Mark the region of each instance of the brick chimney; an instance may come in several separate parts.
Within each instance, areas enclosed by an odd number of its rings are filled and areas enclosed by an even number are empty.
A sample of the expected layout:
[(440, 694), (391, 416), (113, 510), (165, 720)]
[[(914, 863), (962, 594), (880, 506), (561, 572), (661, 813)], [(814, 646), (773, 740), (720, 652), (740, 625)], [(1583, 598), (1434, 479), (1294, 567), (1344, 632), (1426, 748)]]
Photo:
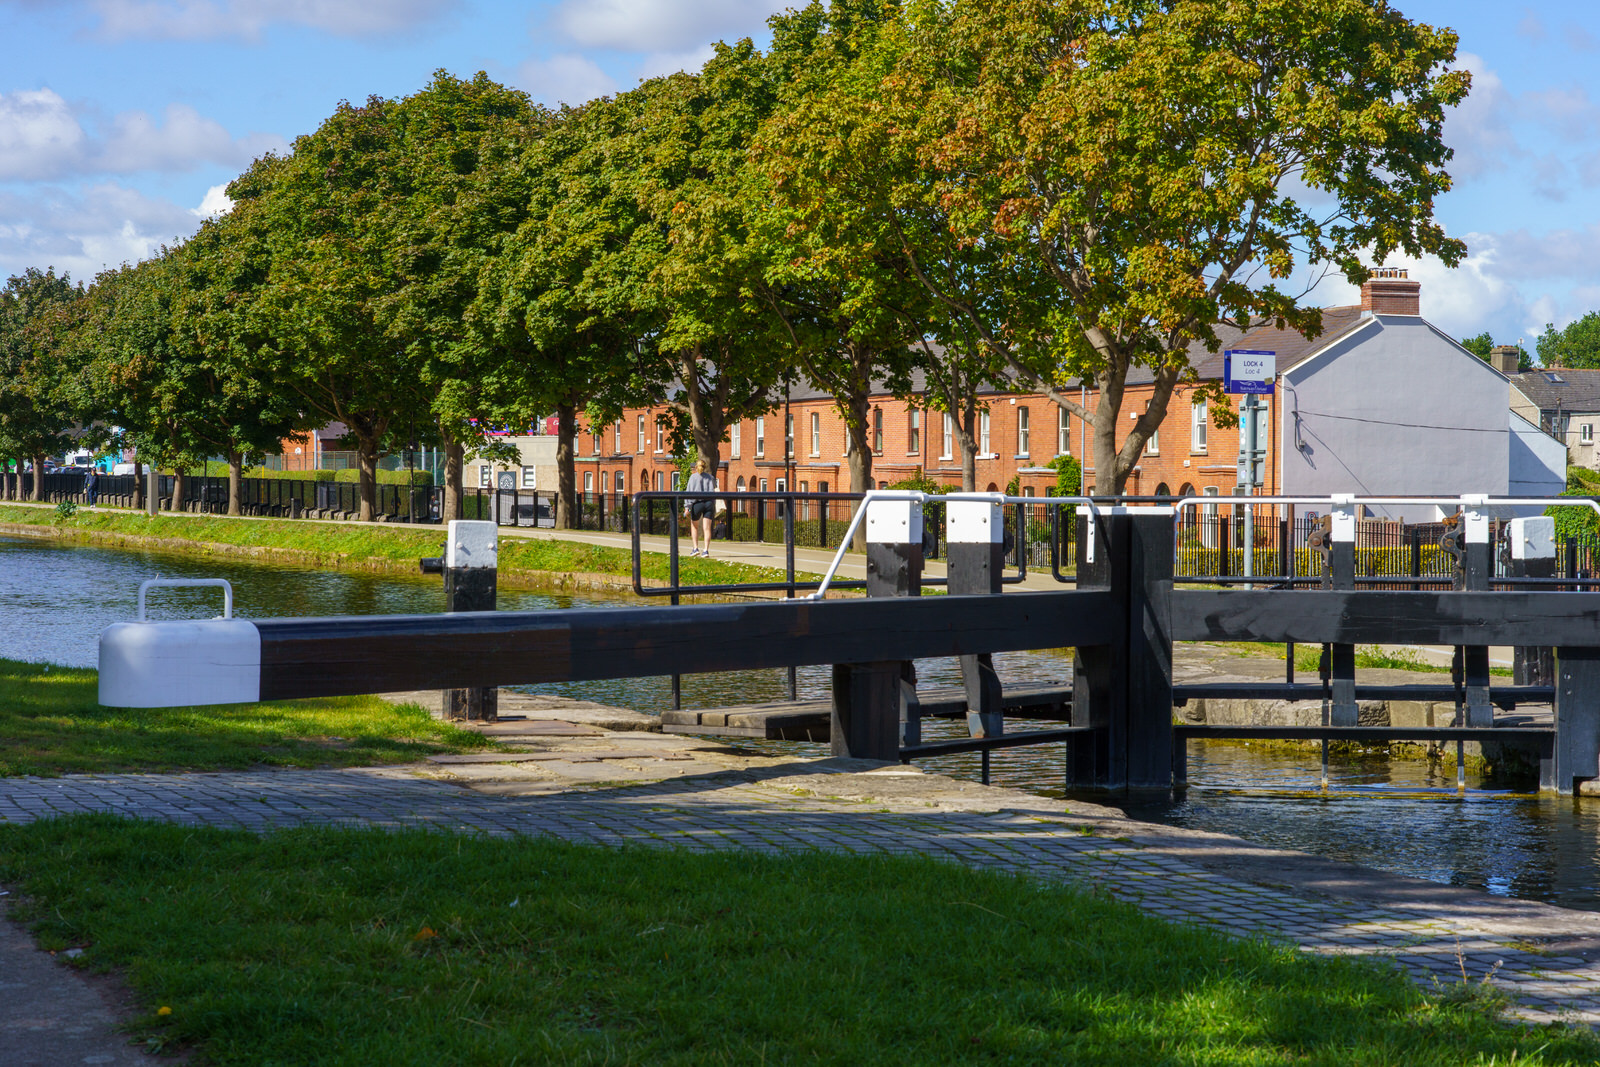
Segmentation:
[(1381, 267), (1373, 270), (1370, 279), (1361, 287), (1361, 309), (1363, 316), (1386, 314), (1420, 316), (1420, 283), (1408, 280), (1406, 269)]
[(1493, 347), (1490, 354), (1489, 362), (1496, 370), (1509, 377), (1519, 374), (1521, 349), (1517, 346), (1511, 345), (1499, 345)]

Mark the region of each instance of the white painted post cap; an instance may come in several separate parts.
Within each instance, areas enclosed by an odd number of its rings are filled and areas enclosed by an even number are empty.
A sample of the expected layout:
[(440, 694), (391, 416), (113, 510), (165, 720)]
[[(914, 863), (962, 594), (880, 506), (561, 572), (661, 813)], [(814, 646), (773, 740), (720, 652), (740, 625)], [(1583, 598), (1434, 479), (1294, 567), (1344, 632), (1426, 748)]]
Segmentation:
[(963, 543), (990, 544), (1002, 543), (1004, 539), (1004, 518), (1001, 503), (989, 500), (949, 500), (946, 506), (947, 540), (950, 544)]
[(445, 565), (449, 569), (497, 569), (498, 524), (490, 521), (468, 520), (450, 520)]
[(1548, 515), (1510, 519), (1509, 538), (1512, 559), (1553, 559), (1556, 555), (1554, 518)]
[(254, 703), (260, 700), (261, 642), (256, 625), (241, 619), (213, 619), (151, 623), (115, 623), (102, 631), (99, 643), (99, 704), (110, 707), (151, 708), (221, 704)]
[(913, 500), (889, 499), (885, 500), (869, 499), (866, 503), (866, 541), (872, 544), (920, 544), (922, 539), (922, 507), (920, 502)]

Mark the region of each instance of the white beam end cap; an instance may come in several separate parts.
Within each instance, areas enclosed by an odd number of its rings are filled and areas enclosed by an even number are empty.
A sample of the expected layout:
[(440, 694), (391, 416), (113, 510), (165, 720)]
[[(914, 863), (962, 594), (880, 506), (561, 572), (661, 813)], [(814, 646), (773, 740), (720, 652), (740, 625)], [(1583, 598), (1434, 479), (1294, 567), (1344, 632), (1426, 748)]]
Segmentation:
[(1556, 554), (1554, 518), (1549, 516), (1534, 516), (1510, 519), (1510, 546), (1512, 559), (1554, 559)]
[(947, 539), (948, 543), (985, 544), (1003, 543), (1004, 538), (1004, 519), (1002, 507), (999, 503), (985, 500), (951, 500), (946, 505)]
[(261, 639), (255, 624), (238, 618), (148, 623), (116, 623), (102, 631), (99, 643), (99, 704), (110, 707), (150, 708), (249, 703), (260, 701)]
[(866, 541), (873, 544), (920, 544), (922, 539), (922, 507), (919, 501), (894, 499), (878, 500), (867, 501), (866, 528)]
[(445, 565), (448, 569), (497, 569), (498, 525), (491, 521), (467, 520), (450, 520)]

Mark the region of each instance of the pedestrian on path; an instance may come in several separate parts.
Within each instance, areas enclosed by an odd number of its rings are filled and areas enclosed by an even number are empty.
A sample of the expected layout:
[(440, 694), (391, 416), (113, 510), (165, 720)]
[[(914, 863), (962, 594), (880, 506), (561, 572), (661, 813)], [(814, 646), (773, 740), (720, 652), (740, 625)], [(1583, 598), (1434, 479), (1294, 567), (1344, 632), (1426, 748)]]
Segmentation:
[(87, 506), (94, 507), (97, 501), (97, 473), (95, 468), (91, 466), (87, 470), (84, 482), (84, 493)]
[[(692, 498), (685, 498), (685, 513), (689, 519), (692, 548), (691, 555), (710, 557), (711, 519), (716, 506), (712, 498)], [(716, 491), (718, 487), (716, 481), (708, 472), (708, 462), (703, 458), (696, 461), (693, 474), (689, 478), (686, 491), (691, 493)], [(700, 546), (703, 537), (705, 547)]]

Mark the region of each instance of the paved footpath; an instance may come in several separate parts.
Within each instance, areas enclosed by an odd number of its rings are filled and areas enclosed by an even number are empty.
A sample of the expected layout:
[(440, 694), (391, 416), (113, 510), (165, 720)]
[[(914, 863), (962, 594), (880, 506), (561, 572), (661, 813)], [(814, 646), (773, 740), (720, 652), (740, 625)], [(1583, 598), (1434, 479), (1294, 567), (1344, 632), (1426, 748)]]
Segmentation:
[(1066, 808), (1038, 797), (861, 761), (768, 761), (768, 765), (655, 781), (494, 786), (428, 779), (417, 768), (0, 779), (0, 823), (23, 823), (54, 815), (89, 811), (259, 831), (301, 825), (424, 827), (497, 835), (540, 834), (592, 845), (769, 851), (831, 850), (857, 854), (918, 853), (977, 867), (1022, 873), (1097, 888), (1169, 920), (1196, 923), (1237, 935), (1290, 941), (1313, 953), (1388, 956), (1424, 984), (1489, 981), (1509, 993), (1522, 1019), (1600, 1025), (1600, 916), (1490, 896), (1377, 873), (1304, 855), (1267, 850), (1230, 838), (1126, 821), (1117, 811), (1071, 802)]

